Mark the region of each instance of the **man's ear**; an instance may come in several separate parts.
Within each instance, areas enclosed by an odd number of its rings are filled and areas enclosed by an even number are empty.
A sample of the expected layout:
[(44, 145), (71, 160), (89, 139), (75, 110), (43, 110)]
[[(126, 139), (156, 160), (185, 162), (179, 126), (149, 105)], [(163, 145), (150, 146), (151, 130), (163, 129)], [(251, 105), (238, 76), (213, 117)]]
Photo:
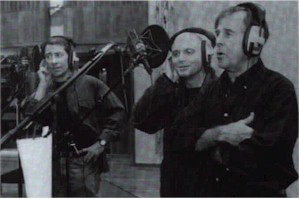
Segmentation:
[(173, 52), (169, 51), (167, 57), (168, 62), (171, 63), (172, 61), (172, 53)]

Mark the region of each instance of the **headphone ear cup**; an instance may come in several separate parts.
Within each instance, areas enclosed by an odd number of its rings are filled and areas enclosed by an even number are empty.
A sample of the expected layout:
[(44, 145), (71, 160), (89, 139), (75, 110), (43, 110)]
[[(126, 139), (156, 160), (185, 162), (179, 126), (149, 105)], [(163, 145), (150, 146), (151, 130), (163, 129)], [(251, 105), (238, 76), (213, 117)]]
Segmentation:
[(45, 59), (45, 49), (46, 43), (42, 43), (40, 47), (41, 51), (41, 55), (42, 59)]
[(243, 44), (243, 49), (245, 54), (249, 56), (259, 56), (265, 43), (264, 33), (264, 29), (259, 26), (253, 25), (249, 27), (248, 27), (246, 31), (245, 32)]
[(264, 34), (263, 28), (262, 28), (259, 26), (251, 26), (250, 30), (249, 31), (248, 41), (247, 48), (248, 51), (252, 53), (250, 54), (253, 56), (258, 56), (260, 54), (264, 44), (265, 43)]
[(207, 41), (203, 40), (201, 42), (201, 52), (202, 64), (204, 67), (205, 68), (206, 68), (208, 63), (207, 58), (208, 57), (206, 47), (206, 42)]
[(70, 49), (68, 63), (71, 70), (73, 69), (73, 51), (74, 50)]

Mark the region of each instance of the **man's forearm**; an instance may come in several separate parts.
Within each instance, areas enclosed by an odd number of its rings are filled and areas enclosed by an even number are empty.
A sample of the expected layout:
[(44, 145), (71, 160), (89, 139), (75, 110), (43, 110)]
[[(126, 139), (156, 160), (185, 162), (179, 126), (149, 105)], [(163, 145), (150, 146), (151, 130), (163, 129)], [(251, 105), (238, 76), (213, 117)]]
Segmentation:
[(165, 122), (170, 115), (169, 111), (170, 107), (170, 96), (174, 95), (176, 88), (176, 84), (172, 83), (165, 75), (161, 75), (156, 81), (154, 85), (147, 89), (143, 95), (135, 105), (133, 111), (131, 119), (132, 124), (137, 128), (148, 133), (154, 133), (165, 126), (166, 122)]
[(39, 83), (38, 87), (34, 96), (34, 100), (35, 99), (39, 101), (46, 95), (47, 85), (48, 84), (40, 83)]
[(205, 149), (216, 145), (218, 140), (219, 140), (220, 134), (220, 132), (219, 127), (213, 127), (215, 128), (208, 129), (204, 132), (198, 140), (196, 144), (196, 149), (197, 151), (201, 151)]

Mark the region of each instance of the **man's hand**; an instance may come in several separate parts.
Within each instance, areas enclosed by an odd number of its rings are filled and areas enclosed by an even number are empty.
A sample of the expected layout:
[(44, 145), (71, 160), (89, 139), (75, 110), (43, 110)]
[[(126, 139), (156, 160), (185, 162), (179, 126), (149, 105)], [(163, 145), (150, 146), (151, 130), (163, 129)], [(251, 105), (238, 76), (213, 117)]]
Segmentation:
[(104, 147), (99, 144), (99, 141), (98, 141), (89, 147), (82, 149), (82, 151), (88, 153), (84, 156), (84, 160), (85, 162), (89, 162), (91, 161), (96, 162), (97, 160), (104, 150)]
[(250, 114), (247, 118), (225, 125), (220, 126), (213, 128), (207, 129), (197, 141), (195, 145), (195, 149), (196, 151), (200, 151), (209, 147), (212, 146), (216, 145), (219, 141), (224, 141), (229, 143), (235, 146), (237, 145), (244, 140), (250, 138), (252, 135), (254, 131), (251, 127), (247, 126), (249, 124), (253, 121), (254, 117), (254, 113), (250, 113)]
[(171, 56), (166, 64), (165, 69), (165, 73), (168, 78), (173, 82), (175, 83), (179, 81), (179, 75), (176, 69), (172, 66), (172, 63), (171, 58), (172, 60)]
[(39, 101), (46, 95), (46, 92), (52, 77), (50, 72), (49, 72), (47, 68), (48, 66), (46, 61), (44, 60), (42, 60), (39, 66), (39, 69), (37, 73), (40, 81), (36, 91), (35, 94), (34, 98)]
[(245, 140), (245, 139), (249, 139), (252, 135), (254, 131), (251, 127), (247, 126), (253, 121), (254, 117), (254, 113), (252, 111), (249, 116), (247, 118), (225, 125), (224, 125), (217, 127), (220, 134), (218, 140), (220, 141), (224, 141), (236, 146), (237, 145), (241, 142)]
[(42, 60), (39, 66), (38, 75), (40, 82), (40, 84), (44, 84), (46, 86), (48, 85), (51, 79), (51, 74), (48, 70), (47, 67), (48, 69), (48, 65), (46, 61), (44, 60)]

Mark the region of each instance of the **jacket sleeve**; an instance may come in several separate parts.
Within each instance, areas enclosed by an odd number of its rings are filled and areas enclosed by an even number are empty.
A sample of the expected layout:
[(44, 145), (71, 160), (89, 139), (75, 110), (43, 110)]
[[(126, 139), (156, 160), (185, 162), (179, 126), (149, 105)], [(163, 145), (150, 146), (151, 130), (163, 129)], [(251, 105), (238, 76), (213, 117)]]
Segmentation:
[(172, 148), (177, 151), (195, 151), (195, 145), (197, 141), (202, 134), (208, 129), (202, 121), (204, 121), (202, 117), (204, 114), (203, 112), (205, 107), (206, 99), (205, 95), (209, 88), (210, 84), (206, 84), (208, 85), (203, 86), (198, 94), (187, 107), (184, 108), (174, 122), (172, 127), (174, 131), (173, 147)]
[(169, 80), (165, 74), (162, 74), (156, 81), (154, 85), (150, 87), (145, 91), (143, 95), (136, 104), (133, 109), (133, 113), (131, 119), (132, 124), (137, 128), (147, 133), (152, 134), (165, 127), (170, 119), (170, 100), (176, 91), (176, 84)]
[(98, 81), (98, 98), (103, 100), (100, 109), (102, 121), (102, 131), (100, 134), (99, 139), (103, 139), (107, 141), (108, 142), (112, 141), (116, 141), (119, 139), (120, 135), (121, 132), (124, 131), (126, 122), (126, 116), (124, 107), (121, 102), (116, 95), (112, 92), (105, 97), (104, 98), (104, 99), (101, 98), (109, 89), (107, 85), (100, 81)]
[[(48, 95), (47, 95), (40, 101), (34, 99), (34, 92), (32, 95), (26, 98), (23, 106), (22, 107), (25, 116), (30, 116), (37, 107), (46, 100), (46, 99)], [(53, 114), (51, 110), (51, 105), (50, 105), (39, 113), (40, 114), (36, 117), (36, 121), (42, 125), (43, 126), (50, 126), (52, 122), (53, 118)]]

